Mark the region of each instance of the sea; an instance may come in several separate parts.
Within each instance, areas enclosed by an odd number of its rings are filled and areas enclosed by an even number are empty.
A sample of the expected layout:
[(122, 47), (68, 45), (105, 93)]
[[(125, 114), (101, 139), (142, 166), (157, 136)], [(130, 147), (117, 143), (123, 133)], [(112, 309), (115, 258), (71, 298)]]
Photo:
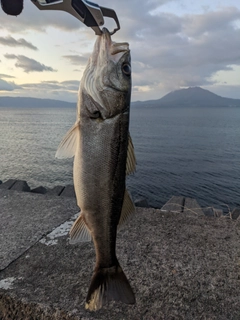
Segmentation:
[[(222, 209), (227, 212), (240, 204), (240, 108), (226, 108), (218, 107), (206, 108), (194, 107), (190, 108), (178, 107), (172, 107), (168, 108), (139, 106), (131, 108), (130, 131), (135, 149), (137, 161), (137, 172), (127, 178), (127, 185), (134, 200), (141, 199), (146, 199), (151, 207), (160, 208), (174, 195), (195, 198), (202, 207), (213, 207)], [(55, 158), (55, 153), (62, 138), (75, 122), (76, 116), (76, 108), (8, 108), (0, 107), (0, 180), (5, 181), (10, 178), (26, 180), (31, 188), (42, 186), (51, 188), (57, 185), (73, 184), (72, 174), (73, 168), (73, 159), (59, 160)]]

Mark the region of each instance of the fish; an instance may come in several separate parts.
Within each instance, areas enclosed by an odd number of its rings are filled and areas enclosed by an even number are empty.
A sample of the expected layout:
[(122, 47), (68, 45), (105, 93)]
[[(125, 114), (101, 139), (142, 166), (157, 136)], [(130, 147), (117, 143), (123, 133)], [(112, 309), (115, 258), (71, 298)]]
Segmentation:
[(131, 56), (128, 42), (119, 43), (113, 42), (108, 29), (103, 28), (102, 35), (98, 36), (80, 83), (78, 97), (76, 122), (63, 139), (56, 153), (56, 158), (69, 158), (74, 156), (73, 173), (73, 178), (77, 204), (80, 209), (80, 214), (70, 230), (70, 243), (75, 243), (93, 240), (96, 256), (96, 263), (87, 295), (85, 308), (91, 311), (97, 310), (111, 300), (120, 301), (127, 304), (135, 304), (135, 296), (131, 286), (117, 259), (116, 252), (116, 242), (118, 229), (122, 227), (135, 210), (134, 204), (129, 193), (126, 188), (126, 175), (133, 173), (136, 168), (136, 161), (133, 144), (129, 131), (129, 124), (131, 89), (132, 85), (131, 78)]

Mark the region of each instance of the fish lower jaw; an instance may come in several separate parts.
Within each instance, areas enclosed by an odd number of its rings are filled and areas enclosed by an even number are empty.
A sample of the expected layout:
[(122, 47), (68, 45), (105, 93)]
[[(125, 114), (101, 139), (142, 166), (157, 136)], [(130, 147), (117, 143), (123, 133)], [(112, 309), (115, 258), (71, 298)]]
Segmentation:
[(123, 116), (127, 116), (129, 113), (129, 111), (124, 111), (120, 112), (116, 114), (111, 115), (105, 118), (105, 120), (119, 118), (117, 117)]
[(128, 116), (129, 112), (129, 109), (121, 111), (117, 113), (108, 113), (102, 112), (101, 114), (99, 111), (97, 115), (97, 113), (93, 113), (95, 114), (89, 116), (91, 120), (99, 122), (111, 120), (119, 118), (121, 116)]

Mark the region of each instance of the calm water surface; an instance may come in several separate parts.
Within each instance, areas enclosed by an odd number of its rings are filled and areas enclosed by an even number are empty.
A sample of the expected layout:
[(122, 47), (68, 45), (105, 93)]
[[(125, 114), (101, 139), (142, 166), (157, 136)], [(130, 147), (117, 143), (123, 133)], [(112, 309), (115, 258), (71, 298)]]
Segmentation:
[[(240, 109), (234, 108), (180, 108), (168, 108), (131, 108), (131, 119), (130, 130), (134, 145), (137, 159), (137, 172), (132, 176), (128, 178), (128, 185), (135, 199), (145, 197), (153, 207), (160, 207), (173, 195), (182, 195), (196, 198), (202, 206), (210, 206), (221, 207), (225, 204), (229, 205), (231, 209), (240, 204)], [(0, 179), (4, 181), (10, 178), (27, 180), (31, 188), (42, 185), (48, 187), (59, 185), (72, 184), (72, 159), (58, 160), (54, 158), (57, 147), (63, 136), (75, 121), (76, 109), (34, 109), (0, 108)]]

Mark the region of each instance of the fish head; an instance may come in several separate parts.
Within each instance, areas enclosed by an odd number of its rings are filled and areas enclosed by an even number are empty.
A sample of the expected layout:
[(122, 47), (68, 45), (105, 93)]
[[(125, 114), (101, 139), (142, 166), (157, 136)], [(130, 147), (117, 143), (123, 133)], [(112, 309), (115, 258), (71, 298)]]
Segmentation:
[(93, 104), (88, 102), (88, 108), (90, 113), (99, 113), (103, 119), (111, 118), (120, 113), (129, 111), (131, 94), (131, 57), (128, 43), (116, 43), (111, 40), (111, 36), (109, 32), (106, 28), (103, 28), (103, 32), (96, 41), (93, 52), (89, 60), (82, 79), (80, 89), (80, 93), (87, 95), (87, 101), (93, 100)]

